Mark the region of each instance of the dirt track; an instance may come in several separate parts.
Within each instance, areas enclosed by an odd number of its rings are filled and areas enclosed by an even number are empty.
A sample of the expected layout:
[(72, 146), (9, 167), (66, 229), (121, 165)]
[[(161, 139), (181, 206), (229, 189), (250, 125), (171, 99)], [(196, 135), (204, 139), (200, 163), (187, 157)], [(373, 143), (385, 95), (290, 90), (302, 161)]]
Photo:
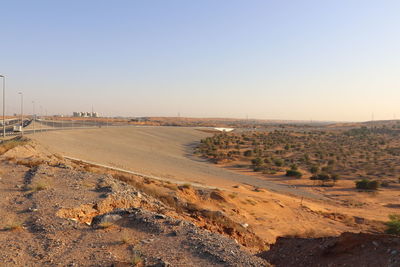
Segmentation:
[(183, 181), (194, 182), (217, 186), (234, 183), (245, 183), (275, 191), (313, 198), (321, 198), (309, 192), (273, 182), (262, 180), (254, 176), (245, 175), (215, 166), (203, 160), (191, 156), (192, 147), (202, 138), (209, 135), (194, 128), (178, 127), (119, 127), (117, 128), (109, 128), (69, 130), (39, 133), (29, 136), (37, 140), (52, 151), (65, 155), (142, 173), (157, 176)]

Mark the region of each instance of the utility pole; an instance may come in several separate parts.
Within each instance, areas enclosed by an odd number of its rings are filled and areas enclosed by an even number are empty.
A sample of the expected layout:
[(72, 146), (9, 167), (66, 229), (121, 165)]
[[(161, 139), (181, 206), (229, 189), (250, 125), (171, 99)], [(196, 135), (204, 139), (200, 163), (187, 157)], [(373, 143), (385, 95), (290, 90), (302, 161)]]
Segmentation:
[(24, 125), (23, 118), (23, 93), (21, 92), (17, 93), (21, 95), (21, 134), (23, 137), (23, 129)]
[(4, 139), (6, 135), (5, 124), (5, 77), (4, 75), (0, 75), (1, 78), (3, 78), (3, 137)]

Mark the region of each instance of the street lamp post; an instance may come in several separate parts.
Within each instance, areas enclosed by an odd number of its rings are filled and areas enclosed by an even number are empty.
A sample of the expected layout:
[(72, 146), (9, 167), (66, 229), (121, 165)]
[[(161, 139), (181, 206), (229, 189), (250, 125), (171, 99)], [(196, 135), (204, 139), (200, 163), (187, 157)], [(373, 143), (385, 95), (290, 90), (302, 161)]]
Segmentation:
[(1, 78), (3, 78), (3, 137), (4, 139), (6, 135), (5, 124), (5, 77), (4, 75), (0, 75)]
[(21, 92), (17, 93), (21, 95), (21, 135), (23, 135), (23, 129), (24, 125), (23, 120), (23, 93)]
[(40, 104), (40, 108), (39, 119), (41, 123), (37, 125), (40, 125), (40, 132), (44, 131), (43, 130), (43, 124), (42, 120), (43, 112), (43, 108)]

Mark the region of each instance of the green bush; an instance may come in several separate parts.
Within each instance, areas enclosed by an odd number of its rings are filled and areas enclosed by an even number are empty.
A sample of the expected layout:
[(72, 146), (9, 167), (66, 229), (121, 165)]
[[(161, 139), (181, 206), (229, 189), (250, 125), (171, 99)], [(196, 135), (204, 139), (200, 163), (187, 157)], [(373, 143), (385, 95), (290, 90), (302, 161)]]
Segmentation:
[(302, 177), (302, 173), (301, 172), (296, 170), (291, 169), (286, 171), (286, 176), (291, 177), (300, 178)]
[(311, 180), (315, 180), (326, 181), (330, 180), (330, 178), (329, 174), (323, 173), (319, 173), (321, 174), (317, 174), (310, 177)]
[(341, 177), (337, 174), (331, 174), (330, 176), (331, 180), (335, 182), (339, 180), (340, 178)]
[(284, 165), (284, 164), (283, 160), (279, 159), (275, 159), (274, 162), (275, 166), (276, 166), (280, 167)]
[(262, 166), (254, 166), (253, 169), (254, 172), (262, 172), (266, 169)]
[(313, 174), (315, 174), (319, 172), (319, 167), (317, 166), (313, 166), (310, 168), (310, 172)]
[(332, 171), (332, 166), (326, 166), (322, 167), (321, 171), (323, 172), (327, 172), (328, 173)]
[(251, 157), (253, 155), (253, 151), (251, 150), (248, 150), (244, 151), (243, 155), (246, 157)]
[(329, 186), (333, 186), (336, 182), (340, 178), (338, 174), (332, 174), (322, 173), (318, 173), (320, 174), (316, 174), (310, 177), (311, 180), (318, 180), (322, 182), (322, 185), (326, 186), (327, 185), (326, 182), (332, 182), (332, 184), (328, 184)]
[(354, 182), (356, 183), (356, 187), (357, 189), (372, 190), (377, 190), (379, 186), (379, 182), (375, 180), (364, 179)]
[(263, 165), (263, 160), (261, 158), (257, 157), (257, 158), (251, 160), (251, 161), (254, 166), (261, 167), (259, 166)]
[(398, 214), (394, 214), (396, 215), (389, 215), (389, 217), (390, 221), (386, 223), (387, 228), (385, 232), (389, 234), (400, 235), (400, 215)]

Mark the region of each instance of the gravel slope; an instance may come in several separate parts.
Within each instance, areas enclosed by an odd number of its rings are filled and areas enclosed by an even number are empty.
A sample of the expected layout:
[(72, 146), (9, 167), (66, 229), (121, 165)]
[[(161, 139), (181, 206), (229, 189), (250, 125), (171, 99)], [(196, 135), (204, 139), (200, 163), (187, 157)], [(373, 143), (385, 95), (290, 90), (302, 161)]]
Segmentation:
[[(169, 208), (157, 200), (124, 183), (115, 180), (110, 176), (70, 170), (67, 166), (51, 167), (44, 164), (30, 168), (5, 161), (0, 161), (2, 176), (0, 180), (0, 191), (3, 195), (0, 199), (0, 266), (179, 266), (270, 266), (266, 261), (245, 251), (242, 247), (226, 237), (199, 228), (187, 221), (172, 218), (147, 209), (165, 210)], [(105, 222), (110, 223), (106, 227)], [(41, 183), (41, 188), (37, 187)]]

